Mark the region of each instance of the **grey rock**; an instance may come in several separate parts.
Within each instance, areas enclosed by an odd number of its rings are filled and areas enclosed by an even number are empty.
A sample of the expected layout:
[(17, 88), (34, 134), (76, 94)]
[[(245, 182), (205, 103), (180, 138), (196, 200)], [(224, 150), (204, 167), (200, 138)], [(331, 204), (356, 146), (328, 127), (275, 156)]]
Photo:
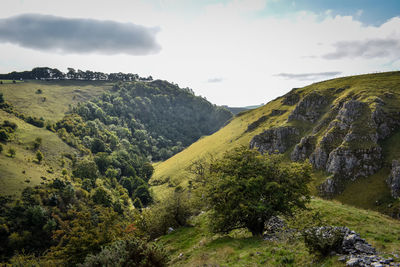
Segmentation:
[(392, 166), (390, 174), (386, 181), (390, 189), (392, 197), (396, 198), (400, 197), (400, 162), (396, 160), (393, 160), (392, 162)]
[(354, 258), (350, 258), (346, 263), (346, 266), (359, 266), (360, 260), (359, 258), (355, 257)]
[(286, 105), (292, 106), (296, 104), (300, 99), (300, 95), (294, 91), (298, 88), (293, 88), (289, 93), (285, 95), (282, 101), (283, 104)]
[(250, 148), (254, 148), (263, 153), (283, 153), (290, 147), (298, 142), (300, 138), (300, 133), (298, 129), (294, 127), (290, 126), (281, 127), (273, 128), (269, 129), (258, 135), (254, 136), (250, 142)]
[(316, 92), (312, 92), (304, 97), (296, 106), (295, 108), (289, 116), (288, 121), (296, 120), (300, 120), (307, 121), (314, 123), (318, 120), (322, 113), (322, 108), (328, 104), (328, 98)]
[(295, 147), (291, 154), (291, 160), (294, 161), (302, 161), (308, 158), (315, 149), (315, 146), (316, 140), (315, 136), (305, 136), (307, 137), (303, 137), (300, 141)]

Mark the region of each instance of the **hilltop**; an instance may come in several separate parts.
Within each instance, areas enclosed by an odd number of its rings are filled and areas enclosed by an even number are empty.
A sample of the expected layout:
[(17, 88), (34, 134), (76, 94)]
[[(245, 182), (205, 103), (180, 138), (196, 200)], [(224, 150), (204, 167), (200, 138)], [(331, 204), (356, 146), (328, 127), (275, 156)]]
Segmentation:
[(399, 136), (400, 112), (400, 72), (383, 73), (354, 76), (335, 79), (317, 83), (301, 88), (297, 88), (257, 109), (241, 112), (227, 125), (212, 135), (201, 139), (180, 153), (162, 163), (155, 166), (155, 172), (150, 182), (160, 197), (165, 193), (169, 186), (180, 185), (185, 186), (190, 178), (189, 166), (195, 161), (212, 155), (216, 158), (226, 151), (241, 145), (253, 147), (263, 153), (274, 153), (283, 154), (287, 161), (310, 161), (314, 168), (313, 176), (314, 180), (310, 186), (315, 195), (337, 199), (345, 203), (360, 207), (382, 211), (394, 216), (398, 214), (398, 204), (396, 200), (398, 187), (395, 160), (400, 158)]

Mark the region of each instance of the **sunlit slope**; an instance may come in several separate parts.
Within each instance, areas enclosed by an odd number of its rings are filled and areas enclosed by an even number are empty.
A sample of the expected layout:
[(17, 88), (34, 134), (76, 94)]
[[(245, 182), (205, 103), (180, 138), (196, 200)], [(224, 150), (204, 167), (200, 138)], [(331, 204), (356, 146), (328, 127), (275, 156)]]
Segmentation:
[(38, 118), (42, 117), (46, 120), (50, 120), (54, 122), (63, 118), (64, 114), (68, 111), (70, 105), (74, 105), (79, 102), (83, 102), (100, 95), (111, 88), (111, 83), (103, 81), (78, 81), (70, 80), (48, 81), (42, 81), (31, 80), (27, 81), (14, 83), (5, 83), (0, 85), (0, 93), (4, 93), (4, 98), (14, 106), (15, 110), (29, 116), (34, 116)]
[[(182, 227), (167, 235), (163, 236), (160, 240), (171, 255), (171, 266), (202, 266), (206, 265), (225, 266), (345, 266), (338, 260), (338, 256), (327, 257), (312, 265), (316, 259), (310, 254), (305, 246), (302, 238), (285, 239), (276, 241), (266, 241), (260, 238), (253, 237), (244, 231), (238, 231), (227, 236), (223, 236), (211, 233), (206, 225), (206, 219), (204, 215), (200, 215), (191, 222), (196, 227)], [(390, 256), (398, 252), (400, 245), (398, 237), (400, 233), (400, 222), (377, 212), (359, 209), (333, 201), (329, 201), (316, 198), (311, 201), (309, 206), (314, 212), (319, 214), (321, 222), (328, 225), (345, 226), (357, 232), (379, 251)], [(303, 222), (296, 221), (297, 226), (304, 227), (307, 217)]]
[[(155, 165), (155, 172), (151, 181), (154, 184), (164, 184), (153, 187), (156, 192), (160, 192), (166, 187), (186, 182), (190, 174), (187, 169), (192, 163), (198, 159), (212, 155), (217, 157), (226, 151), (240, 145), (248, 145), (251, 139), (255, 134), (259, 134), (264, 128), (260, 127), (250, 132), (246, 132), (248, 125), (252, 122), (263, 116), (270, 114), (273, 109), (278, 109), (281, 105), (280, 100), (277, 99), (257, 109), (243, 112), (235, 117), (224, 127), (210, 136), (205, 136), (181, 152), (169, 159), (161, 163)], [(275, 125), (280, 125), (286, 121), (288, 112), (275, 117), (268, 122), (269, 127)]]
[[(19, 192), (27, 186), (33, 186), (54, 178), (60, 177), (62, 168), (66, 168), (70, 174), (70, 162), (66, 157), (62, 157), (63, 154), (75, 154), (76, 151), (65, 143), (54, 133), (49, 131), (44, 128), (39, 128), (27, 123), (13, 115), (0, 110), (0, 124), (5, 120), (13, 122), (17, 124), (17, 130), (6, 144), (2, 143), (3, 150), (0, 154), (0, 195), (11, 195)], [(36, 161), (36, 152), (33, 148), (33, 143), (38, 136), (43, 140), (39, 150), (45, 155), (43, 160), (39, 165)], [(15, 149), (16, 154), (13, 158), (8, 156), (8, 150), (11, 148)], [(61, 163), (64, 159), (64, 165)]]
[[(400, 72), (382, 73), (345, 77), (312, 84), (303, 88), (297, 88), (283, 96), (268, 103), (264, 106), (238, 115), (226, 126), (212, 135), (201, 139), (180, 153), (164, 162), (155, 165), (155, 171), (152, 180), (156, 194), (161, 194), (167, 188), (179, 184), (185, 185), (190, 175), (187, 169), (193, 161), (211, 154), (217, 157), (226, 151), (238, 145), (248, 146), (253, 137), (268, 129), (279, 126), (294, 126), (299, 130), (301, 137), (313, 134), (318, 143), (330, 130), (329, 126), (330, 122), (334, 121), (336, 114), (332, 112), (333, 108), (341, 105), (345, 102), (354, 99), (363, 104), (372, 111), (376, 110), (377, 102), (382, 100), (384, 103), (382, 107), (383, 111), (392, 114), (400, 113)], [(385, 180), (388, 174), (392, 159), (400, 158), (399, 132), (398, 127), (390, 136), (380, 143), (382, 150), (382, 169), (370, 177), (357, 179), (355, 185), (351, 181), (339, 198), (344, 202), (367, 208), (374, 208), (376, 200), (388, 198), (390, 191), (385, 185)], [(310, 96), (317, 95), (326, 99), (326, 104), (318, 110), (320, 114), (315, 121), (288, 120), (289, 116), (295, 108), (296, 104), (291, 105), (285, 104), (285, 100), (295, 93), (299, 98), (298, 102)], [(361, 136), (369, 134), (369, 129), (362, 123), (365, 118), (362, 113), (355, 123), (358, 123), (357, 134)], [(323, 181), (330, 175), (324, 171), (319, 171), (314, 173), (316, 186)], [(369, 143), (355, 140), (351, 145), (361, 149)], [(294, 148), (293, 144), (284, 153), (286, 158), (290, 160), (290, 155)], [(339, 137), (332, 142), (339, 145), (343, 141), (343, 137)], [(252, 131), (246, 131), (249, 126), (254, 126)], [(374, 197), (369, 198), (366, 193)], [(357, 186), (358, 182), (363, 186)]]

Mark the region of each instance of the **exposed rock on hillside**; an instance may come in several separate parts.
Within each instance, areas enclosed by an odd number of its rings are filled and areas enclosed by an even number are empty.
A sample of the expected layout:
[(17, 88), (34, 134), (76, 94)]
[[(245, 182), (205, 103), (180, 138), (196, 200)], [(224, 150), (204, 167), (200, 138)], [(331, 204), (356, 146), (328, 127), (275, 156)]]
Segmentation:
[(294, 161), (302, 161), (308, 158), (315, 149), (315, 146), (316, 140), (315, 136), (306, 136), (302, 138), (301, 137), (300, 143), (297, 144), (291, 154), (291, 159)]
[(327, 97), (320, 94), (316, 92), (312, 92), (304, 97), (296, 106), (295, 108), (289, 116), (287, 121), (298, 120), (308, 121), (312, 123), (316, 122), (322, 114), (322, 109), (328, 102)]
[(300, 95), (298, 93), (294, 92), (297, 88), (293, 88), (292, 91), (285, 95), (282, 101), (282, 104), (292, 106), (296, 104), (300, 99)]
[(289, 148), (295, 144), (300, 140), (300, 132), (297, 128), (290, 126), (281, 127), (273, 128), (267, 130), (260, 134), (253, 137), (250, 143), (250, 147), (256, 149), (262, 153), (268, 152), (269, 153), (284, 153)]
[(391, 193), (392, 197), (396, 198), (400, 197), (400, 162), (396, 160), (393, 160), (392, 164), (392, 168), (389, 176), (387, 180), (387, 182), (391, 191)]

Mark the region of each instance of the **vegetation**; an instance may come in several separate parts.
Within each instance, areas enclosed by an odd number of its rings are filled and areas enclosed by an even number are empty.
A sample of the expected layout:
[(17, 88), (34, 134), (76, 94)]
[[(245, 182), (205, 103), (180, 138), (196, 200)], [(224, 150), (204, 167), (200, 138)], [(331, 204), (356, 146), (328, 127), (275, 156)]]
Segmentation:
[(255, 236), (261, 236), (264, 231), (265, 223), (273, 216), (291, 214), (295, 208), (304, 208), (309, 198), (309, 193), (307, 185), (310, 180), (310, 166), (303, 166), (299, 164), (293, 164), (289, 166), (281, 165), (278, 158), (262, 156), (256, 151), (243, 147), (239, 147), (223, 155), (221, 159), (211, 163), (202, 182), (205, 186), (202, 192), (211, 210), (212, 229), (217, 232), (228, 233), (232, 230), (245, 227)]
[[(206, 158), (211, 154), (217, 158), (221, 156), (227, 151), (243, 145), (247, 147), (253, 137), (272, 127), (289, 126), (295, 126), (299, 128), (302, 136), (312, 134), (313, 127), (320, 123), (321, 127), (317, 133), (314, 140), (319, 140), (325, 132), (327, 126), (331, 120), (328, 105), (326, 110), (322, 110), (321, 117), (316, 123), (293, 121), (288, 122), (288, 117), (296, 105), (287, 105), (283, 104), (284, 97), (280, 97), (257, 109), (247, 111), (239, 114), (224, 127), (215, 133), (201, 139), (183, 151), (163, 162), (156, 165), (154, 174), (150, 182), (153, 186), (156, 195), (162, 198), (172, 186), (180, 185), (184, 188), (188, 186), (194, 175), (189, 170), (192, 163), (200, 159)], [(377, 96), (385, 100), (384, 112), (398, 112), (399, 102), (399, 91), (400, 77), (399, 72), (389, 72), (376, 74), (354, 76), (329, 80), (293, 90), (299, 98), (309, 94), (314, 91), (328, 99), (334, 99), (332, 104), (336, 104), (351, 96), (363, 102), (367, 103), (369, 108), (373, 111)], [(386, 182), (391, 164), (391, 160), (399, 156), (398, 129), (393, 134), (381, 144), (383, 157), (382, 169), (372, 176), (348, 182), (342, 194), (334, 197), (342, 202), (364, 208), (382, 211), (388, 214), (399, 214), (396, 202), (391, 196)], [(312, 170), (313, 181), (309, 188), (313, 194), (317, 194), (317, 186), (323, 182), (330, 175), (323, 170)], [(289, 162), (291, 153), (295, 147), (291, 146), (283, 156), (285, 161)], [(341, 143), (344, 139), (332, 140), (332, 141)]]

